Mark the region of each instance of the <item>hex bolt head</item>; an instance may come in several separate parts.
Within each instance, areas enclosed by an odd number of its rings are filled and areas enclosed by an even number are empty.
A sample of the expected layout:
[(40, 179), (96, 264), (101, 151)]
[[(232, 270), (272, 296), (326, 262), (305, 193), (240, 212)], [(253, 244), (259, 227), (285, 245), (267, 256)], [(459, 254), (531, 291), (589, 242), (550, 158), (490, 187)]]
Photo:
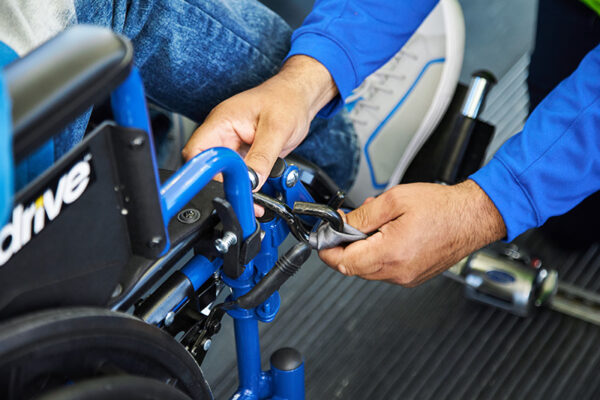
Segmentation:
[(285, 183), (287, 187), (292, 187), (298, 182), (299, 174), (298, 170), (296, 169), (292, 169), (287, 175), (285, 179)]
[(172, 312), (167, 313), (167, 314), (164, 319), (164, 325), (168, 327), (168, 326), (172, 325), (173, 322), (175, 317), (175, 313), (171, 311)]
[(222, 254), (226, 254), (229, 250), (229, 248), (237, 243), (237, 236), (232, 232), (228, 231), (224, 233), (222, 238), (216, 239), (214, 243), (216, 248), (218, 252)]

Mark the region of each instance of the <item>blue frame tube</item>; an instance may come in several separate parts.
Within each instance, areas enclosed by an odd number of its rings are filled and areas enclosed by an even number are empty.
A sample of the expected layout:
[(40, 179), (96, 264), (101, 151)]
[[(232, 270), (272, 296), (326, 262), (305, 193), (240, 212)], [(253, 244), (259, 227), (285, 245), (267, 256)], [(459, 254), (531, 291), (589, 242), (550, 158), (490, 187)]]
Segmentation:
[(239, 220), (243, 233), (244, 240), (256, 231), (256, 227), (251, 190), (247, 167), (243, 160), (237, 153), (230, 149), (222, 147), (217, 147), (202, 152), (189, 161), (161, 187), (160, 193), (163, 199), (165, 208), (163, 214), (165, 225), (218, 173), (223, 173), (225, 194), (227, 199), (231, 204)]
[(195, 291), (196, 291), (217, 271), (222, 264), (222, 259), (218, 258), (211, 262), (205, 257), (201, 255), (197, 255), (188, 261), (188, 262), (181, 270), (182, 273), (187, 276)]
[[(125, 81), (111, 93), (111, 104), (115, 120), (120, 126), (140, 129), (152, 134), (143, 85), (141, 78), (137, 69), (132, 67), (130, 74)], [(154, 155), (154, 148), (152, 148), (153, 152)]]
[(238, 366), (239, 388), (235, 395), (231, 398), (238, 400), (257, 400), (259, 397), (261, 382), (261, 364), (258, 323), (250, 314), (246, 318), (234, 317), (234, 328), (236, 343), (236, 349)]
[(271, 369), (273, 389), (273, 395), (271, 400), (305, 400), (304, 363), (304, 362), (297, 368), (290, 371), (283, 371), (276, 368), (271, 364)]
[[(140, 129), (148, 133), (156, 187), (160, 188), (160, 182), (158, 174), (158, 168), (152, 131), (150, 122), (142, 79), (137, 68), (133, 67), (128, 77), (111, 94), (111, 106), (116, 123), (123, 127)], [(166, 246), (161, 255), (166, 254), (170, 247), (170, 241), (168, 237), (168, 229), (164, 229), (167, 235)], [(164, 201), (160, 198), (161, 209), (164, 218), (165, 212)], [(166, 222), (164, 227), (167, 228)]]

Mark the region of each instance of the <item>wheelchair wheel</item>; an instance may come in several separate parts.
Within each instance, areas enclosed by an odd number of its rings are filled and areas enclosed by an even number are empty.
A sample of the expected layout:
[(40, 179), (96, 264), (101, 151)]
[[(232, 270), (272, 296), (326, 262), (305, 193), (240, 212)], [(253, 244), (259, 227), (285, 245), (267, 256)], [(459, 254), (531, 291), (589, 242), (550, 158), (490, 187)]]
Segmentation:
[(79, 387), (92, 379), (121, 376), (131, 380), (125, 383), (118, 381), (122, 385), (134, 385), (138, 382), (130, 379), (137, 377), (146, 377), (170, 387), (194, 399), (204, 400), (213, 398), (199, 366), (190, 354), (168, 334), (130, 315), (94, 308), (65, 308), (31, 314), (10, 320), (0, 325), (0, 389), (3, 393), (0, 398), (10, 400), (35, 398), (69, 386)]
[(190, 398), (178, 390), (168, 384), (147, 378), (128, 376), (115, 376), (93, 379), (62, 387), (36, 398), (36, 400), (109, 400), (126, 398), (129, 400), (190, 400)]

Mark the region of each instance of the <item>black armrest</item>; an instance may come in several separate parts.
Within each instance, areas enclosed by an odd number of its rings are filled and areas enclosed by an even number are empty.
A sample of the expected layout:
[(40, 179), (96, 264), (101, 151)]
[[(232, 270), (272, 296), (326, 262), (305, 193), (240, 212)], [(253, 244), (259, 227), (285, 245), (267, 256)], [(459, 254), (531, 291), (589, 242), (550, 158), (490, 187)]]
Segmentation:
[(71, 28), (61, 33), (21, 59), (17, 60), (6, 67), (5, 74), (12, 102), (13, 128), (13, 148), (16, 161), (21, 160), (50, 138), (93, 104), (103, 99), (127, 77), (131, 69), (133, 54), (132, 46), (126, 38), (117, 35), (105, 28), (80, 25)]

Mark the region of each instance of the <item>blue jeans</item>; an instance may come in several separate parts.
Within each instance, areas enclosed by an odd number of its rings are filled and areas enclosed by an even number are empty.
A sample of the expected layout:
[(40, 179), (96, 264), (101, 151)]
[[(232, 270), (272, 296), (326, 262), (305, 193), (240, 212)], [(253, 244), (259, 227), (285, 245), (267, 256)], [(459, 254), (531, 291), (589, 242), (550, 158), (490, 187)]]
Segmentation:
[[(215, 105), (237, 93), (256, 86), (276, 73), (289, 49), (291, 29), (280, 17), (255, 0), (76, 0), (77, 23), (105, 26), (131, 39), (135, 50), (134, 63), (140, 71), (150, 101), (168, 110), (182, 114), (200, 123)], [(340, 187), (347, 189), (354, 180), (358, 167), (359, 154), (357, 140), (352, 126), (343, 112), (328, 120), (318, 118), (313, 121), (308, 138), (297, 148), (296, 153), (322, 167)], [(89, 111), (72, 124), (54, 143), (55, 158), (59, 157), (82, 138), (89, 118)]]

